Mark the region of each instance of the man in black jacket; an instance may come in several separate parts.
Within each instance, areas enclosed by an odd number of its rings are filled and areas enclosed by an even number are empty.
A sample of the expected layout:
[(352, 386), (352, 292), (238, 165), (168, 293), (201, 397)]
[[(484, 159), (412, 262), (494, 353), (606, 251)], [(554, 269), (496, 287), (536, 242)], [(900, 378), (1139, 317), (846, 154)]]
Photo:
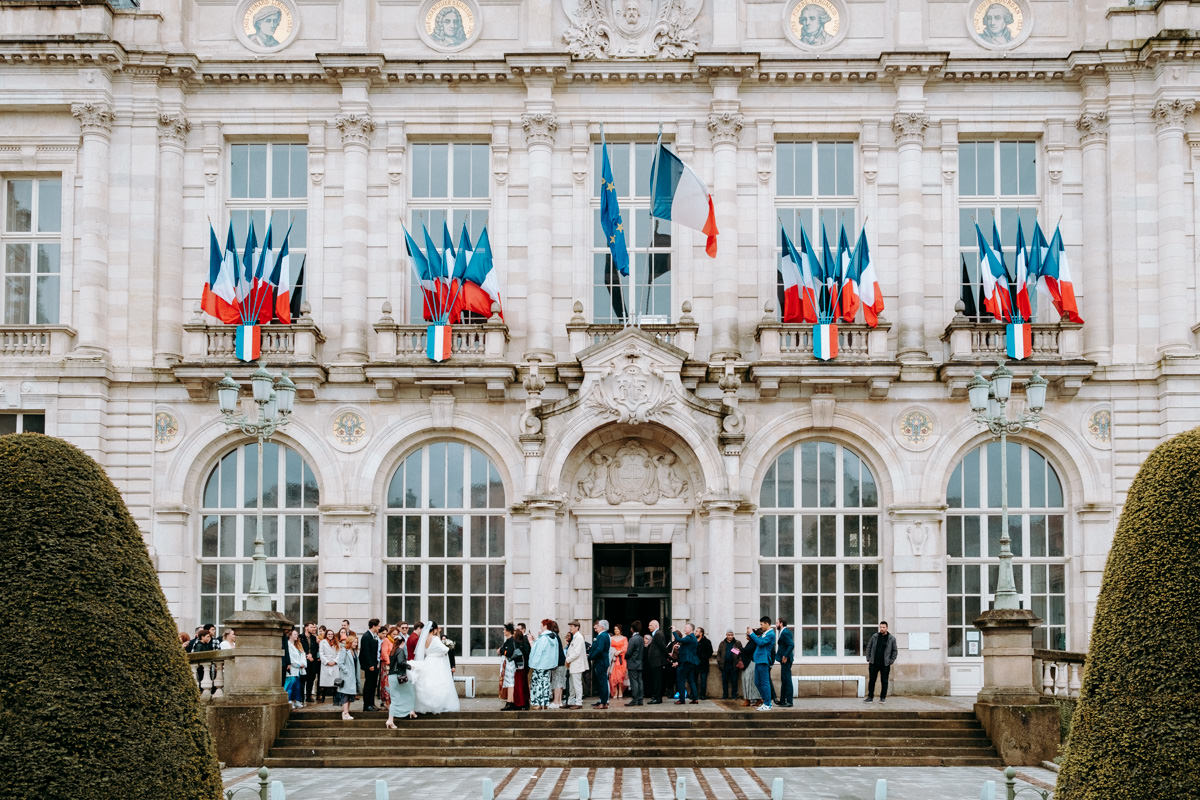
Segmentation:
[(306, 672), (304, 678), (304, 685), (305, 703), (314, 703), (313, 689), (320, 670), (319, 641), (316, 635), (317, 627), (316, 623), (310, 621), (305, 627), (304, 631), (300, 636), (300, 645), (306, 656)]
[(374, 704), (379, 681), (379, 644), (378, 633), (380, 622), (376, 617), (368, 621), (368, 630), (362, 637), (360, 645), (359, 662), (364, 673), (363, 692), (363, 711), (368, 712), (377, 710)]
[(630, 687), (631, 700), (625, 705), (632, 706), (643, 706), (644, 693), (643, 674), (645, 647), (640, 621), (636, 620), (630, 626), (631, 633), (628, 639), (628, 644), (626, 654), (626, 663)]
[(700, 700), (707, 700), (707, 687), (711, 660), (714, 653), (712, 642), (707, 637), (702, 627), (696, 627), (696, 633), (698, 637), (697, 654), (699, 662), (696, 674)]
[(665, 633), (661, 628), (657, 620), (651, 620), (647, 626), (650, 633), (650, 641), (645, 654), (643, 674), (648, 683), (649, 704), (662, 704), (664, 670), (668, 661), (667, 641)]
[(885, 703), (888, 690), (888, 684), (890, 669), (897, 657), (898, 651), (895, 637), (888, 632), (888, 625), (886, 621), (881, 621), (877, 633), (873, 634), (867, 646), (866, 655), (869, 666), (869, 677), (867, 695), (864, 702), (872, 703), (877, 675), (881, 678), (880, 702)]

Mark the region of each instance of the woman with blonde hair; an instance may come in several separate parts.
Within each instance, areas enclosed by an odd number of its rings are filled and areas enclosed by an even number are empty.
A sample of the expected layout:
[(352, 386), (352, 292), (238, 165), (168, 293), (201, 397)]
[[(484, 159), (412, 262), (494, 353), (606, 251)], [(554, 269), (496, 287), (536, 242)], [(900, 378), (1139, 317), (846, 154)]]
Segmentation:
[(349, 712), (350, 704), (359, 693), (359, 678), (360, 670), (357, 652), (357, 638), (353, 630), (346, 630), (344, 639), (340, 643), (336, 661), (339, 675), (335, 681), (336, 692), (335, 703), (342, 706), (342, 720), (353, 720)]
[(319, 646), (320, 670), (317, 699), (318, 703), (323, 702), (335, 693), (335, 682), (339, 676), (337, 656), (338, 652), (337, 632), (331, 628), (327, 628)]

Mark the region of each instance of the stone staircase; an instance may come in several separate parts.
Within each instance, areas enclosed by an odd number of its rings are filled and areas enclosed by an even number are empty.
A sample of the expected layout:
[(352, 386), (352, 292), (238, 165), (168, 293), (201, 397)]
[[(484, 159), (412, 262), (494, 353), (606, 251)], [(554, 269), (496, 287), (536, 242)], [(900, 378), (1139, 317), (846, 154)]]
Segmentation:
[(679, 767), (938, 766), (1003, 766), (996, 751), (972, 713), (955, 711), (775, 711), (765, 714), (752, 711), (713, 711), (630, 713), (595, 711), (469, 712), (397, 722), (399, 731), (385, 730), (383, 713), (356, 713), (354, 721), (344, 721), (334, 712), (307, 709), (293, 713), (264, 761), (267, 767), (405, 767), (409, 766), (486, 767)]

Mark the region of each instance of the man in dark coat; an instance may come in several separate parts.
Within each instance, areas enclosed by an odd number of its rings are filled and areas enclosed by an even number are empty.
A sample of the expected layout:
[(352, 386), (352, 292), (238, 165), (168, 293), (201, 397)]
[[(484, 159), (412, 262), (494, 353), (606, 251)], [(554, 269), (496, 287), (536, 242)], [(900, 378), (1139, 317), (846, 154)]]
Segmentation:
[(707, 700), (707, 690), (711, 659), (714, 653), (713, 645), (706, 635), (703, 627), (696, 627), (696, 634), (698, 639), (697, 654), (699, 662), (696, 673), (700, 700)]
[(642, 706), (644, 698), (643, 669), (645, 648), (644, 639), (641, 633), (641, 622), (636, 620), (630, 626), (631, 633), (628, 639), (628, 644), (626, 654), (626, 663), (629, 679), (631, 700), (625, 705), (632, 706)]
[(310, 621), (300, 636), (300, 645), (306, 657), (306, 672), (304, 678), (304, 685), (305, 703), (314, 703), (313, 689), (320, 671), (319, 641), (316, 635), (317, 629), (316, 623)]
[(694, 627), (691, 623), (686, 623), (682, 634), (672, 626), (671, 631), (674, 641), (679, 642), (679, 661), (676, 681), (678, 696), (675, 704), (684, 704), (687, 700), (689, 686), (691, 694), (691, 703), (698, 704), (698, 693), (695, 673), (699, 663), (697, 652), (698, 643)]
[(787, 620), (781, 617), (776, 622), (777, 636), (776, 655), (780, 665), (780, 676), (781, 682), (778, 705), (785, 707), (793, 707), (793, 698), (792, 667), (794, 660), (794, 639), (793, 634), (787, 625)]
[(717, 651), (717, 664), (721, 673), (722, 685), (722, 699), (736, 700), (739, 696), (740, 672), (736, 666), (742, 649), (741, 643), (736, 639), (733, 630), (728, 630), (724, 638), (719, 645)]
[(651, 640), (645, 653), (644, 670), (644, 678), (648, 681), (649, 695), (649, 704), (661, 704), (663, 691), (663, 673), (668, 661), (668, 653), (666, 635), (659, 625), (658, 620), (651, 620), (648, 625)]
[(592, 706), (601, 709), (607, 709), (609, 701), (609, 685), (608, 676), (611, 638), (608, 632), (609, 626), (607, 620), (600, 620), (594, 624), (594, 630), (597, 635), (589, 650), (588, 656), (593, 665), (593, 685), (597, 688), (598, 702)]
[(880, 621), (877, 633), (873, 634), (866, 650), (866, 656), (869, 666), (869, 676), (867, 694), (864, 702), (869, 703), (873, 701), (874, 690), (877, 676), (881, 678), (880, 703), (886, 702), (890, 669), (898, 655), (898, 649), (895, 637), (888, 632), (888, 625), (886, 621)]
[(376, 617), (368, 621), (368, 630), (361, 638), (359, 657), (361, 667), (364, 673), (363, 692), (363, 711), (368, 712), (377, 710), (374, 705), (376, 693), (379, 683), (379, 644), (378, 633), (380, 622)]

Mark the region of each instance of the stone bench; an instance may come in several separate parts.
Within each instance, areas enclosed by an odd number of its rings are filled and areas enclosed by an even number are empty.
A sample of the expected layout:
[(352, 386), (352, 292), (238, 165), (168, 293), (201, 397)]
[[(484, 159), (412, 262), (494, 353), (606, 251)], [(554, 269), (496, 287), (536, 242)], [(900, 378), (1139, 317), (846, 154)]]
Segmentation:
[(475, 698), (476, 694), (476, 680), (474, 676), (462, 676), (454, 675), (454, 683), (464, 683), (464, 696), (467, 698)]
[(866, 677), (858, 675), (805, 675), (801, 676), (792, 676), (793, 688), (793, 695), (799, 694), (799, 683), (802, 681), (817, 682), (822, 681), (855, 681), (857, 684), (857, 697), (865, 697), (866, 689)]

